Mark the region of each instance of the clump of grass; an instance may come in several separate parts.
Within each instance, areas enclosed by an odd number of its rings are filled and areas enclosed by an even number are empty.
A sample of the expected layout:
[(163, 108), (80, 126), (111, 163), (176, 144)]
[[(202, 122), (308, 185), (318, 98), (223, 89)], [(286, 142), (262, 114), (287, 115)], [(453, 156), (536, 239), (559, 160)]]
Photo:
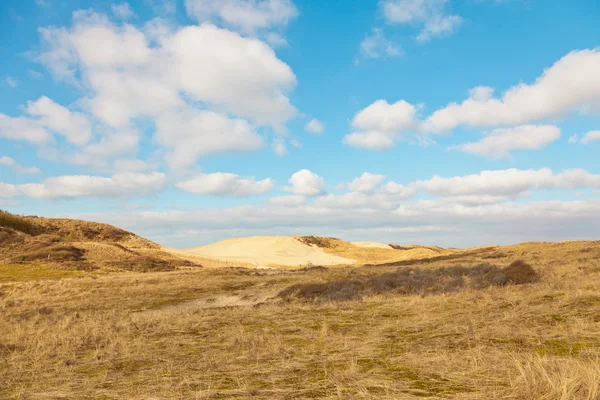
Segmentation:
[(302, 236), (297, 238), (301, 242), (308, 245), (314, 245), (320, 248), (331, 248), (336, 247), (335, 241), (340, 240), (332, 237), (326, 237), (306, 236)]
[(510, 398), (528, 400), (532, 399), (581, 400), (589, 400), (598, 399), (600, 395), (600, 365), (597, 360), (575, 360), (563, 358), (559, 360), (546, 357), (536, 356), (524, 361), (514, 360), (519, 374), (513, 381), (510, 390)]
[(106, 264), (124, 270), (138, 272), (160, 272), (173, 271), (182, 266), (189, 266), (202, 267), (189, 261), (176, 259), (170, 260), (166, 260), (148, 256), (141, 256), (139, 258), (111, 261)]
[(31, 235), (37, 235), (42, 233), (45, 231), (39, 225), (34, 223), (30, 221), (25, 217), (12, 214), (2, 210), (0, 210), (0, 227), (10, 228), (23, 233)]
[(482, 289), (492, 286), (505, 286), (510, 284), (519, 285), (537, 282), (540, 278), (538, 273), (529, 265), (522, 261), (517, 261), (504, 268), (489, 264), (483, 264), (472, 267), (455, 266), (436, 269), (410, 268), (401, 268), (395, 271), (365, 278), (345, 279), (322, 283), (304, 283), (292, 285), (279, 293), (279, 297), (287, 299), (294, 298), (311, 301), (323, 302), (356, 300), (365, 295), (392, 293), (407, 295), (426, 295), (455, 292), (468, 287), (475, 289)]

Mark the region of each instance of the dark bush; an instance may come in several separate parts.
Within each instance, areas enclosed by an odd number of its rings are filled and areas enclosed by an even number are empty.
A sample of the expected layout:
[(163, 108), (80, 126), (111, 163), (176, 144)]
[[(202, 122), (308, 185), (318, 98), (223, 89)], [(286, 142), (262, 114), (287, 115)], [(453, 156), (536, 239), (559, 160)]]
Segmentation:
[(358, 300), (362, 297), (361, 293), (364, 289), (366, 283), (356, 280), (343, 279), (324, 283), (318, 283), (296, 284), (285, 289), (279, 293), (279, 297), (286, 298), (290, 298), (294, 297), (306, 300), (321, 302), (328, 302)]
[(298, 240), (305, 244), (310, 245), (315, 245), (320, 248), (331, 248), (336, 247), (335, 241), (340, 239), (329, 237), (304, 236), (298, 238)]
[(288, 299), (295, 298), (304, 300), (322, 302), (356, 300), (365, 295), (392, 293), (404, 295), (416, 294), (421, 295), (426, 295), (455, 292), (465, 288), (482, 289), (492, 286), (503, 286), (511, 284), (517, 285), (537, 282), (540, 278), (536, 271), (529, 265), (522, 261), (517, 261), (504, 268), (489, 264), (483, 264), (472, 267), (465, 267), (457, 266), (434, 269), (412, 268), (401, 268), (395, 271), (374, 276), (352, 279), (345, 279), (322, 283), (297, 284), (289, 287), (279, 293), (279, 297)]
[(74, 246), (62, 244), (53, 244), (48, 246), (44, 246), (36, 249), (25, 252), (16, 257), (14, 261), (21, 262), (44, 261), (80, 261), (84, 259), (85, 251)]
[(43, 233), (43, 229), (38, 225), (30, 221), (25, 217), (12, 214), (2, 210), (0, 210), (0, 227), (12, 228), (17, 231), (25, 233), (31, 235), (37, 235)]

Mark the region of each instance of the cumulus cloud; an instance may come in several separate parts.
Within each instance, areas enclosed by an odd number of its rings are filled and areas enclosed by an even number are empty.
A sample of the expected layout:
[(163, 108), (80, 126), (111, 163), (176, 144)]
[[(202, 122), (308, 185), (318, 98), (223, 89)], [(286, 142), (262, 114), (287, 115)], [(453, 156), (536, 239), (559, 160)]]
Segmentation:
[(272, 189), (274, 185), (274, 181), (269, 178), (263, 180), (257, 181), (253, 178), (243, 178), (236, 174), (219, 172), (217, 173), (205, 174), (199, 175), (189, 180), (176, 184), (179, 189), (196, 194), (206, 194), (226, 196), (243, 197), (254, 195), (264, 194)]
[(452, 103), (436, 111), (427, 119), (425, 127), (428, 131), (437, 132), (449, 130), (462, 125), (472, 127), (484, 127), (502, 125), (519, 125), (552, 118), (557, 118), (576, 111), (591, 111), (600, 107), (600, 76), (596, 73), (600, 68), (600, 49), (595, 49), (571, 51), (555, 63), (531, 84), (520, 83), (507, 90), (500, 99), (493, 96), (492, 88), (476, 88), (470, 92), (470, 97), (461, 103)]
[(306, 132), (313, 134), (320, 134), (324, 132), (325, 128), (324, 124), (317, 119), (313, 118), (306, 124), (305, 128)]
[(420, 25), (423, 28), (416, 38), (419, 42), (427, 42), (434, 38), (453, 33), (461, 24), (463, 20), (459, 15), (451, 14), (447, 14), (445, 10), (447, 0), (382, 0), (381, 3), (383, 10), (384, 16), (389, 23), (400, 24)]
[(288, 181), (290, 185), (289, 187), (285, 187), (284, 190), (300, 195), (310, 197), (316, 196), (322, 193), (325, 182), (323, 178), (307, 169), (303, 169), (293, 174)]
[(2, 156), (0, 159), (0, 166), (6, 166), (10, 168), (17, 173), (24, 174), (37, 174), (41, 173), (40, 169), (36, 167), (26, 167), (16, 162), (13, 158), (6, 156)]
[(76, 198), (85, 197), (96, 197), (101, 198), (131, 196), (132, 195), (139, 196), (149, 194), (163, 189), (165, 184), (165, 175), (157, 172), (147, 174), (126, 172), (128, 173), (118, 173), (108, 177), (83, 175), (61, 176), (48, 178), (41, 183), (21, 184), (17, 186), (18, 190), (27, 196), (38, 199)]
[(289, 21), (297, 16), (298, 12), (295, 6), (291, 0), (222, 0), (218, 1), (210, 0), (185, 0), (185, 7), (189, 16), (201, 22), (208, 21), (215, 21), (220, 23), (227, 27), (238, 29), (243, 32), (249, 34), (253, 34), (260, 30), (264, 30), (287, 25)]
[(512, 150), (530, 150), (541, 149), (560, 138), (560, 128), (550, 125), (524, 125), (511, 128), (496, 129), (484, 135), (482, 139), (477, 142), (465, 143), (455, 147), (466, 153), (493, 158), (505, 158), (510, 157)]
[(80, 113), (71, 111), (53, 101), (45, 96), (43, 96), (34, 102), (29, 102), (26, 108), (26, 112), (33, 117), (37, 117), (40, 124), (50, 130), (58, 133), (66, 138), (68, 142), (80, 146), (89, 142), (92, 137), (91, 129), (91, 125), (87, 117)]
[(381, 193), (389, 197), (394, 199), (401, 200), (406, 199), (412, 197), (416, 194), (416, 190), (414, 188), (405, 186), (401, 184), (394, 182), (387, 182), (381, 189)]
[(586, 144), (590, 143), (594, 141), (600, 141), (600, 131), (589, 131), (582, 137), (581, 142), (581, 143)]
[(25, 141), (37, 145), (41, 145), (53, 142), (53, 136), (41, 125), (39, 121), (24, 117), (11, 117), (4, 114), (0, 113), (0, 137), (12, 140)]
[(156, 120), (156, 141), (170, 150), (166, 161), (172, 168), (181, 168), (193, 165), (198, 158), (209, 154), (230, 152), (249, 151), (262, 147), (262, 138), (256, 132), (253, 126), (243, 119), (232, 119), (224, 115), (210, 111), (197, 110), (191, 108), (184, 110), (160, 115)]
[(396, 139), (404, 132), (418, 130), (418, 107), (403, 100), (390, 104), (384, 100), (378, 100), (356, 114), (351, 124), (356, 131), (345, 136), (343, 142), (353, 147), (370, 149), (375, 150), (381, 150), (389, 148), (393, 146)]
[(373, 28), (372, 32), (363, 39), (360, 44), (360, 58), (367, 59), (376, 59), (392, 57), (396, 57), (402, 55), (402, 51), (399, 45), (386, 38), (381, 28)]
[[(32, 117), (21, 119), (0, 115), (0, 136), (26, 138), (37, 143), (48, 142), (52, 132), (64, 135), (70, 143), (80, 148), (64, 159), (75, 164), (106, 168), (110, 158), (135, 155), (150, 122), (155, 127), (153, 143), (164, 147), (167, 164), (174, 168), (189, 168), (200, 158), (210, 154), (238, 151), (252, 151), (261, 147), (263, 140), (257, 129), (266, 127), (285, 134), (287, 121), (296, 116), (297, 112), (287, 96), (296, 84), (296, 78), (290, 67), (279, 59), (269, 45), (255, 38), (244, 37), (237, 33), (207, 23), (197, 26), (180, 27), (171, 25), (162, 18), (153, 19), (141, 29), (125, 23), (115, 23), (105, 15), (89, 11), (76, 11), (72, 27), (49, 27), (40, 29), (41, 49), (36, 58), (57, 78), (73, 84), (85, 94), (77, 103), (87, 114), (72, 112), (44, 97), (26, 107)], [(3, 125), (10, 125), (13, 132), (6, 132)]]
[(384, 176), (365, 172), (359, 177), (354, 180), (348, 184), (348, 188), (353, 192), (370, 193), (374, 192), (376, 188), (380, 185), (384, 178)]

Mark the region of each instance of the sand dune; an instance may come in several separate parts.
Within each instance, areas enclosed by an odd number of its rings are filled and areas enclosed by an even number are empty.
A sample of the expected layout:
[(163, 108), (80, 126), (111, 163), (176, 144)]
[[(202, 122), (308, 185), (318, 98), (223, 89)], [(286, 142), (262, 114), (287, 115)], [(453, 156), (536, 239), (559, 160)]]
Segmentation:
[(306, 265), (310, 263), (314, 265), (327, 265), (354, 264), (355, 260), (341, 257), (326, 253), (320, 248), (302, 243), (293, 237), (263, 236), (230, 239), (204, 246), (183, 250), (183, 252), (198, 256), (222, 260), (249, 263), (253, 263), (257, 265), (272, 265), (293, 266)]
[(358, 247), (365, 248), (377, 248), (392, 249), (392, 247), (388, 244), (378, 242), (366, 241), (355, 241), (357, 242), (352, 242), (350, 243)]

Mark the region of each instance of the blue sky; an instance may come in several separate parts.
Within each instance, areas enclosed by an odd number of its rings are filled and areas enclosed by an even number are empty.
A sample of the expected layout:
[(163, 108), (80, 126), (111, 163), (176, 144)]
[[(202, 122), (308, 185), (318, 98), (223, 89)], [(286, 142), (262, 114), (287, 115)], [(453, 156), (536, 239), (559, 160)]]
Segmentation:
[(600, 74), (600, 5), (597, 1), (521, 0), (358, 0), (354, 1), (230, 0), (147, 0), (127, 1), (4, 0), (0, 6), (0, 159), (0, 207), (16, 213), (81, 218), (113, 223), (167, 245), (183, 248), (235, 236), (312, 234), (404, 244), (417, 243), (459, 247), (530, 240), (597, 239), (600, 222)]

